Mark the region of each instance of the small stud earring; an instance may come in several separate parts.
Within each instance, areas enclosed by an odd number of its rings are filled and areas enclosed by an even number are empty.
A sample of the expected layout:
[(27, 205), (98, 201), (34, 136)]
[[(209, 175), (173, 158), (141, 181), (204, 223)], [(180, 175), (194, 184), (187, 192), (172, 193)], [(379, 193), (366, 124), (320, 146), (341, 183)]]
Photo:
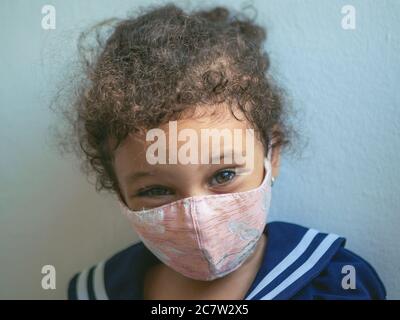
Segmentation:
[(273, 177), (271, 177), (271, 187), (272, 187), (275, 181), (275, 178)]

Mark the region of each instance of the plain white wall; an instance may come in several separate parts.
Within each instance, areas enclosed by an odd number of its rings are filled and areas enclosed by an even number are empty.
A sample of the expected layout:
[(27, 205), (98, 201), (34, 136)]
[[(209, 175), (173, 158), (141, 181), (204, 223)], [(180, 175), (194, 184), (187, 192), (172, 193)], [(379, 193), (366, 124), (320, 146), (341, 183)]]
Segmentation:
[[(284, 157), (280, 175), (273, 189), (271, 220), (287, 220), (343, 235), (348, 238), (348, 246), (373, 264), (385, 283), (390, 298), (400, 298), (399, 201), (400, 161), (400, 90), (399, 23), (400, 1), (269, 0), (265, 1), (209, 1), (205, 4), (229, 4), (237, 8), (251, 2), (258, 10), (257, 21), (268, 28), (267, 48), (271, 56), (273, 73), (292, 96), (294, 107), (300, 111), (300, 130), (309, 142), (301, 159)], [(52, 94), (76, 55), (76, 40), (80, 32), (91, 23), (114, 16), (125, 18), (127, 11), (135, 9), (139, 1), (74, 0), (70, 1), (24, 1), (7, 0), (0, 3), (1, 38), (0, 63), (0, 255), (0, 299), (62, 299), (66, 297), (67, 281), (74, 273), (100, 261), (137, 240), (111, 196), (95, 193), (94, 188), (80, 172), (78, 161), (71, 157), (61, 158), (53, 147), (49, 128), (56, 120), (47, 107)], [(57, 272), (57, 290), (42, 290), (41, 285), (41, 267), (48, 264), (54, 265)], [(41, 7), (47, 4), (53, 4), (57, 11), (56, 30), (41, 29)], [(357, 11), (356, 30), (341, 29), (341, 7), (347, 4), (353, 5)]]

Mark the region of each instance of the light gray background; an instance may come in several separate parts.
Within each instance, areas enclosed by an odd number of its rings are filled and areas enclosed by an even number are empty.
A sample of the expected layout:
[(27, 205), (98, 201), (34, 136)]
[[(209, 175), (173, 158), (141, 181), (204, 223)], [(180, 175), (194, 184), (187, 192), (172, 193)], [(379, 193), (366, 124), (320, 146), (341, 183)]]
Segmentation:
[[(291, 95), (294, 107), (300, 111), (299, 129), (309, 141), (301, 159), (284, 156), (280, 175), (274, 187), (270, 220), (287, 220), (345, 236), (348, 240), (348, 246), (373, 264), (386, 285), (389, 298), (400, 298), (399, 202), (400, 98), (400, 37), (400, 1), (269, 0), (265, 1), (208, 1), (203, 3), (230, 4), (237, 8), (252, 2), (258, 9), (258, 22), (268, 27), (267, 47), (271, 57), (273, 73)], [(73, 157), (61, 159), (51, 145), (49, 126), (56, 120), (48, 109), (49, 99), (76, 55), (76, 39), (83, 28), (96, 21), (114, 16), (123, 17), (140, 2), (132, 0), (40, 1), (4, 0), (0, 2), (0, 137), (0, 262), (0, 298), (65, 299), (67, 281), (75, 272), (100, 261), (137, 240), (119, 211), (113, 197), (95, 193), (94, 188), (79, 171), (79, 163)], [(41, 288), (41, 267), (47, 264), (55, 265), (57, 273), (57, 289), (46, 291)], [(41, 29), (41, 7), (47, 4), (53, 4), (58, 12), (56, 30)], [(356, 9), (356, 30), (346, 31), (341, 28), (341, 7), (351, 3)]]

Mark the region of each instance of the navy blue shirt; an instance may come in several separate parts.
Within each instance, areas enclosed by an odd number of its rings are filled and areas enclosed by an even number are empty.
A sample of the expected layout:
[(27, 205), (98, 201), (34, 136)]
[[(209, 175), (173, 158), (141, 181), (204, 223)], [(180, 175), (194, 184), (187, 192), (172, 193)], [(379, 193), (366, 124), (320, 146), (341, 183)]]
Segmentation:
[[(294, 224), (282, 222), (272, 222), (267, 224), (264, 230), (268, 239), (262, 264), (251, 286), (245, 296), (244, 300), (300, 299), (386, 299), (386, 289), (373, 267), (366, 261), (354, 253), (345, 248), (345, 238), (332, 234), (323, 233), (316, 230)], [(144, 276), (149, 267), (157, 263), (163, 263), (147, 249), (143, 243), (139, 242), (117, 253), (100, 263), (74, 275), (68, 284), (68, 299), (101, 299), (143, 299)]]

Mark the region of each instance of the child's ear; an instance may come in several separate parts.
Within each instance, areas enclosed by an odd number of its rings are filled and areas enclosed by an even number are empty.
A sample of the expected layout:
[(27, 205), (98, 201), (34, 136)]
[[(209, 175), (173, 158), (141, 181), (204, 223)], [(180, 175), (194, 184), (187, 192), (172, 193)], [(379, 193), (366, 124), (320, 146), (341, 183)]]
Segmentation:
[[(281, 148), (280, 146), (276, 146), (275, 148), (274, 146), (271, 152), (271, 161), (272, 171), (272, 175), (275, 179), (279, 174), (280, 162)], [(272, 131), (275, 132), (280, 130), (278, 129), (280, 129), (278, 125), (275, 125)], [(275, 139), (273, 138), (271, 142), (273, 146), (275, 142)], [(272, 133), (272, 137), (274, 137), (274, 133), (273, 135)]]
[(279, 146), (272, 148), (272, 153), (271, 158), (272, 158), (271, 162), (272, 170), (272, 175), (275, 179), (279, 174), (280, 162), (280, 155), (281, 147)]

